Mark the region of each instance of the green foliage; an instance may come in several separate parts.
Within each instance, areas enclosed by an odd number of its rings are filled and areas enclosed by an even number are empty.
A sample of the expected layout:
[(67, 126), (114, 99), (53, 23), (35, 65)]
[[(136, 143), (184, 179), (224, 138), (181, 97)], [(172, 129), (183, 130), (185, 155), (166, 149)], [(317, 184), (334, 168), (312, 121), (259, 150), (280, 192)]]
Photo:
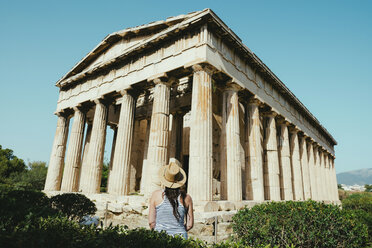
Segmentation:
[(356, 193), (349, 195), (346, 199), (342, 200), (342, 205), (343, 209), (350, 210), (354, 211), (358, 217), (360, 221), (367, 225), (368, 227), (368, 231), (370, 240), (371, 240), (372, 232), (372, 194), (370, 193), (364, 192), (366, 193)]
[(100, 192), (106, 192), (107, 190), (107, 186), (109, 171), (109, 162), (107, 161), (105, 161), (102, 166), (102, 172), (101, 183)]
[(348, 210), (341, 210), (338, 206), (325, 204), (312, 201), (298, 202), (289, 201), (287, 202), (273, 202), (254, 206), (252, 209), (248, 209), (240, 210), (233, 218), (233, 229), (236, 235), (236, 240), (240, 240), (243, 244), (258, 247), (265, 247), (261, 244), (277, 245), (281, 247), (291, 246), (298, 247), (362, 247), (366, 245), (368, 235), (366, 226), (359, 221), (355, 213)]
[(57, 195), (50, 198), (52, 208), (57, 210), (70, 219), (80, 221), (84, 215), (94, 215), (97, 210), (95, 204), (89, 199), (85, 196), (81, 194), (69, 193), (64, 193), (66, 194)]
[(7, 179), (13, 174), (22, 172), (26, 170), (26, 166), (23, 160), (16, 157), (11, 149), (2, 149), (2, 147), (0, 144), (0, 183), (7, 183)]
[(49, 199), (44, 193), (36, 191), (15, 190), (8, 186), (0, 186), (0, 228), (8, 230), (16, 227), (21, 223), (28, 223), (33, 220), (40, 217), (45, 217), (56, 213), (50, 208)]
[(365, 192), (372, 192), (372, 185), (366, 184), (365, 184), (364, 188), (365, 186)]
[(14, 155), (12, 150), (8, 149), (2, 149), (2, 146), (0, 144), (0, 184), (7, 185), (20, 189), (33, 190), (43, 190), (47, 172), (46, 163), (40, 161), (30, 162), (26, 168), (26, 166), (23, 160), (18, 158)]
[(21, 172), (12, 174), (12, 176), (8, 179), (9, 184), (13, 185), (18, 188), (21, 188), (31, 190), (37, 190), (41, 191), (44, 187), (45, 182), (47, 173), (47, 169), (46, 164), (45, 162), (37, 161), (28, 164), (29, 169)]
[(344, 190), (341, 184), (338, 184), (338, 189), (340, 189)]
[(120, 247), (133, 248), (137, 247), (146, 248), (155, 248), (159, 247), (170, 248), (178, 247), (203, 248), (207, 247), (203, 242), (191, 240), (186, 240), (180, 237), (171, 237), (164, 233), (142, 229), (130, 230), (117, 226), (113, 227), (111, 226), (105, 229), (88, 226), (83, 227), (65, 217), (56, 217), (52, 218), (41, 218), (36, 222), (32, 224), (18, 229), (14, 232), (6, 234), (0, 230), (0, 247), (52, 247), (56, 248), (61, 247), (84, 247), (91, 248), (98, 247)]

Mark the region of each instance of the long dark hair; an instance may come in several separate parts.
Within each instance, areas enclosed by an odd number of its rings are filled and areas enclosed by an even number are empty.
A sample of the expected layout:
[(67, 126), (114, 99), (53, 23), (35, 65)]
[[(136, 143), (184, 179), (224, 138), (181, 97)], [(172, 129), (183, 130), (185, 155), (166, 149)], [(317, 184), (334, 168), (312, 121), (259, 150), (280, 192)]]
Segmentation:
[[(183, 204), (186, 196), (186, 192), (182, 190), (179, 189), (181, 188), (174, 188), (176, 189), (165, 187), (165, 188), (164, 192), (166, 196), (171, 204), (173, 208), (173, 214), (177, 220), (178, 222), (180, 219), (180, 215), (178, 211), (178, 208), (179, 204), (177, 199), (180, 194), (183, 200)], [(185, 206), (186, 212), (187, 214), (187, 210)]]

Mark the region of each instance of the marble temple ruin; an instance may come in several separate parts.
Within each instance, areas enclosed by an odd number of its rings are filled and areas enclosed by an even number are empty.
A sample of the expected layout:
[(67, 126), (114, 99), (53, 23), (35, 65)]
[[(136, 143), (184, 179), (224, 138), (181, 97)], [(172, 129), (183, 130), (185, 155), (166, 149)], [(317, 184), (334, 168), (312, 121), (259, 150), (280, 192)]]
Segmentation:
[(226, 201), (235, 203), (310, 199), (332, 203), (339, 202), (334, 160), (335, 156), (334, 147), (337, 143), (332, 136), (285, 85), (240, 39), (212, 10), (204, 10), (174, 17), (110, 34), (56, 83), (59, 93), (56, 114), (58, 118), (45, 187), (45, 192), (80, 192), (84, 194), (99, 194), (107, 129), (113, 128), (113, 137), (107, 190), (106, 194), (113, 196), (125, 196), (135, 192), (147, 198), (153, 191), (161, 187), (157, 171), (172, 158), (180, 160), (188, 176), (187, 191), (196, 203)]

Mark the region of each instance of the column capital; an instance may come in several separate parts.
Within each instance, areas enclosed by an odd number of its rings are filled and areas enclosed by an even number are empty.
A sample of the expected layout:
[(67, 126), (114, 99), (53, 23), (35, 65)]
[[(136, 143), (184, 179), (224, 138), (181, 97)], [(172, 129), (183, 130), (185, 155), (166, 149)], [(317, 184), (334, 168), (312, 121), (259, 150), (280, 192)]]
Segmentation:
[(80, 103), (78, 104), (72, 108), (74, 112), (80, 111), (80, 112), (84, 113), (88, 112), (89, 108), (87, 106)]
[(100, 103), (105, 104), (103, 105), (107, 105), (112, 102), (108, 99), (102, 96), (100, 97), (99, 97), (95, 99), (92, 100), (96, 105)]
[(284, 117), (280, 115), (278, 115), (276, 119), (277, 123), (280, 125), (284, 125), (289, 126), (290, 124), (290, 122)]
[(178, 116), (183, 116), (189, 111), (181, 108), (179, 109), (178, 109), (170, 113), (171, 114), (175, 116), (177, 115)]
[(54, 116), (55, 115), (59, 117), (63, 117), (67, 118), (69, 115), (68, 111), (64, 110), (62, 110), (54, 112)]
[(231, 80), (229, 80), (226, 84), (224, 88), (225, 91), (232, 91), (237, 92), (243, 89), (243, 87), (242, 87), (238, 84), (235, 82)]
[(165, 81), (165, 82), (168, 81), (168, 77), (167, 73), (158, 73), (160, 74), (156, 74), (152, 76), (147, 79), (147, 82), (153, 82), (155, 83)]
[(254, 96), (254, 97), (249, 98), (247, 102), (248, 105), (254, 105), (259, 106), (263, 104), (259, 99)]
[(203, 71), (207, 73), (211, 76), (217, 71), (214, 67), (208, 64), (195, 64), (191, 66), (192, 70), (195, 72)]
[(124, 89), (115, 91), (120, 94), (122, 96), (123, 96), (127, 94), (129, 94), (129, 92), (132, 88), (133, 87), (129, 87)]
[(274, 111), (270, 110), (270, 111), (263, 112), (262, 115), (265, 117), (270, 117), (274, 118), (279, 114)]
[(129, 86), (130, 87), (124, 88), (126, 89), (118, 90), (116, 92), (121, 95), (117, 98), (119, 98), (123, 96), (128, 94), (129, 95), (133, 97), (133, 98), (137, 98), (139, 96), (141, 92), (137, 89), (133, 88)]
[(289, 132), (292, 134), (296, 134), (300, 131), (298, 127), (294, 125), (290, 125), (289, 128)]
[(306, 137), (306, 141), (310, 144), (312, 144), (316, 141), (314, 139), (310, 137)]

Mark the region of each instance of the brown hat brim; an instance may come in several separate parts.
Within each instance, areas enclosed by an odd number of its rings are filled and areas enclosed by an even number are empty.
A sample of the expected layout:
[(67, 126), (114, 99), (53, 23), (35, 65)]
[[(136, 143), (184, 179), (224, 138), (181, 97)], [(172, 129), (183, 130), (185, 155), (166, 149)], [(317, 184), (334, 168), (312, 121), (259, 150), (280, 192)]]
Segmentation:
[(159, 170), (159, 177), (161, 182), (165, 187), (172, 188), (178, 188), (184, 185), (187, 179), (185, 171), (180, 167), (180, 169), (179, 180), (172, 182), (168, 181), (165, 177), (165, 171), (167, 167), (166, 165), (164, 166), (162, 166)]

